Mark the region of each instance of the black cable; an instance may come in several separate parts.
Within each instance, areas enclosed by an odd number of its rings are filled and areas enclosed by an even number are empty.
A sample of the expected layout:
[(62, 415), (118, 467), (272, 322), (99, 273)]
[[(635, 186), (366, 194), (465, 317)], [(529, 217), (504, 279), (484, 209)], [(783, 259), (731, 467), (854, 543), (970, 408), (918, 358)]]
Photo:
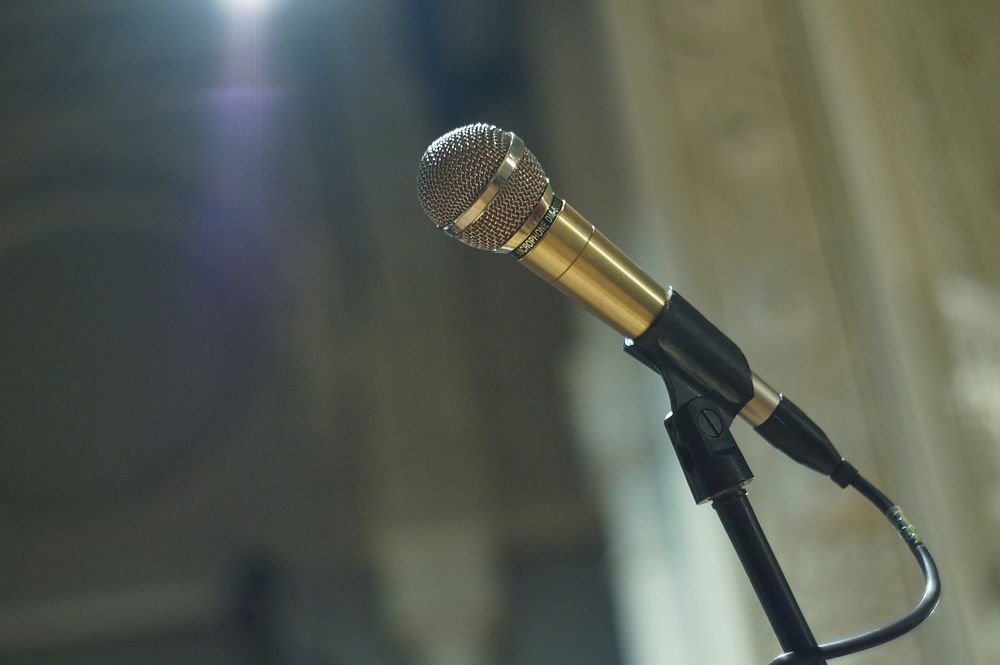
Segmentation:
[(941, 591), (940, 580), (936, 566), (929, 552), (900, 508), (866, 479), (859, 475), (849, 484), (881, 510), (900, 533), (923, 572), (925, 583), (924, 596), (907, 615), (894, 623), (851, 637), (821, 645), (807, 651), (786, 652), (771, 661), (769, 665), (806, 665), (855, 653), (872, 648), (901, 636), (914, 628), (931, 615), (937, 605)]
[(862, 476), (859, 474), (852, 479), (850, 485), (877, 507), (885, 514), (895, 506), (894, 502)]

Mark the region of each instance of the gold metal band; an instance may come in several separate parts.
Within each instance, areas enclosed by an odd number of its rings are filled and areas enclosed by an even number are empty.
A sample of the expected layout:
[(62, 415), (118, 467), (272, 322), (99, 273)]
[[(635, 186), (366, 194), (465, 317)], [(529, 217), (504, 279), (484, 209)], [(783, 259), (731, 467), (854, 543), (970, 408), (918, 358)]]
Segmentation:
[(753, 374), (752, 379), (754, 394), (750, 401), (745, 404), (739, 415), (753, 427), (757, 427), (767, 421), (777, 408), (781, 400), (781, 395), (757, 375)]

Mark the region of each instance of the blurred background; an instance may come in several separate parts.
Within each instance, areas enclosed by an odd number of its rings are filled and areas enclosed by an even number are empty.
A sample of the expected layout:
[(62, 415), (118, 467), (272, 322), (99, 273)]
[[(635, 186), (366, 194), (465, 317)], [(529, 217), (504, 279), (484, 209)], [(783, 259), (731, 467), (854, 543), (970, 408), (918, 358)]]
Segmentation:
[[(1000, 4), (983, 1), (512, 0), (504, 3), (457, 0), (7, 0), (0, 16), (0, 662), (35, 664), (655, 665), (765, 662), (780, 651), (711, 508), (694, 506), (661, 426), (668, 399), (657, 378), (620, 352), (621, 339), (511, 261), (465, 248), (435, 231), (416, 203), (415, 170), (426, 144), (452, 127), (483, 120), (517, 132), (540, 159), (557, 190), (663, 283), (673, 285), (740, 343), (758, 372), (812, 413), (845, 455), (907, 509), (942, 566), (945, 599), (930, 621), (903, 640), (843, 663), (1000, 663), (1000, 259)], [(817, 637), (829, 641), (897, 617), (918, 599), (922, 581), (905, 547), (866, 502), (784, 458), (741, 425), (735, 432), (757, 476), (749, 494)]]

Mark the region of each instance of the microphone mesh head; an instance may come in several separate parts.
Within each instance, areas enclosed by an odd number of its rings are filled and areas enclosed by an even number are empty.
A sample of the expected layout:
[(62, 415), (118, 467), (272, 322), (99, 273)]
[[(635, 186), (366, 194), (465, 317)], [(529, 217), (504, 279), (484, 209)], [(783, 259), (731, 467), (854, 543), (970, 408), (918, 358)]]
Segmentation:
[[(447, 226), (463, 213), (479, 198), (502, 163), (511, 144), (513, 136), (492, 125), (481, 123), (455, 129), (433, 142), (422, 156), (418, 176), (418, 196), (425, 212), (438, 228)], [(513, 173), (480, 217), (458, 234), (457, 239), (477, 249), (497, 251), (510, 239), (523, 224), (544, 193), (548, 182), (544, 171), (532, 153), (526, 149)]]

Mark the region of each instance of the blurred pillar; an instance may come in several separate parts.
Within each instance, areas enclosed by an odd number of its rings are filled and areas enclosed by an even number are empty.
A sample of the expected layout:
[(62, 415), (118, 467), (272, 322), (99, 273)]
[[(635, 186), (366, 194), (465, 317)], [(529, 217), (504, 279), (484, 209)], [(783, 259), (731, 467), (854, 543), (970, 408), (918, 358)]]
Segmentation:
[[(983, 88), (995, 89), (977, 72), (928, 64), (913, 75), (908, 97), (891, 98), (892, 80), (906, 59), (928, 47), (914, 26), (941, 41), (951, 28), (902, 3), (807, 3), (800, 17), (794, 4), (618, 0), (603, 3), (619, 89), (612, 91), (629, 126), (627, 160), (634, 167), (639, 199), (650, 203), (621, 209), (636, 219), (627, 240), (640, 238), (655, 275), (665, 265), (664, 277), (740, 343), (757, 370), (814, 415), (846, 455), (900, 499), (937, 540), (945, 561), (961, 559), (976, 571), (982, 613), (996, 603), (986, 579), (985, 554), (948, 555), (950, 534), (971, 543), (973, 518), (952, 529), (948, 522), (974, 505), (974, 493), (958, 484), (969, 463), (940, 452), (928, 455), (930, 442), (958, 436), (963, 430), (942, 411), (928, 411), (949, 379), (937, 362), (947, 350), (927, 325), (939, 289), (920, 276), (956, 247), (996, 238), (996, 213), (988, 211), (989, 185), (975, 191), (954, 174), (935, 184), (924, 173), (934, 150), (912, 152), (902, 146), (924, 144), (916, 85), (933, 81), (943, 104), (951, 76), (969, 76), (966, 86), (950, 86), (967, 103), (958, 122), (978, 123), (987, 137), (995, 126), (975, 109), (991, 108)], [(850, 495), (775, 453), (743, 426), (736, 433), (758, 478), (750, 490), (765, 527), (819, 639), (831, 640), (882, 623), (913, 603), (920, 588), (906, 553), (876, 515)], [(967, 222), (965, 242), (942, 232), (923, 234), (921, 247), (894, 222), (908, 210), (910, 195), (934, 203), (933, 197), (900, 191), (892, 173), (899, 168), (912, 174), (912, 187), (979, 201), (986, 223)], [(960, 614), (951, 612), (914, 636), (852, 662), (884, 662), (887, 652), (903, 663), (976, 662), (960, 636)], [(997, 62), (973, 11), (967, 11), (951, 44), (968, 59)], [(733, 661), (766, 661), (778, 648), (744, 581), (743, 593), (755, 640), (752, 650)], [(957, 579), (962, 568), (949, 566), (955, 590), (944, 608), (971, 608)], [(929, 129), (943, 136), (955, 129), (942, 105)], [(995, 284), (995, 267), (987, 268), (982, 248), (962, 249)], [(875, 104), (882, 132), (866, 133), (865, 104)], [(655, 643), (656, 635), (625, 631), (636, 640), (636, 653)], [(681, 620), (694, 631), (706, 617), (691, 611)], [(939, 509), (917, 496), (921, 480)], [(982, 148), (976, 154), (983, 171), (994, 173)], [(832, 180), (845, 196), (838, 204), (829, 194)], [(897, 115), (914, 120), (906, 129), (892, 123)], [(905, 17), (909, 32), (886, 28)], [(817, 65), (806, 56), (813, 51), (826, 61)], [(709, 569), (692, 558), (693, 572)], [(944, 213), (961, 217), (960, 204)], [(623, 401), (612, 395), (607, 412)], [(828, 96), (816, 101), (820, 84)]]
[[(477, 350), (474, 333), (459, 324), (473, 294), (455, 285), (456, 263), (469, 257), (442, 242), (419, 211), (413, 186), (417, 161), (426, 144), (426, 119), (417, 113), (399, 113), (421, 97), (419, 80), (390, 53), (403, 42), (398, 3), (385, 0), (344, 6), (345, 21), (368, 27), (330, 43), (330, 75), (338, 91), (352, 91), (338, 99), (343, 117), (351, 128), (342, 166), (355, 178), (364, 209), (359, 224), (371, 227), (364, 276), (355, 286), (371, 296), (364, 299), (350, 353), (372, 424), (359, 448), (366, 475), (362, 514), (383, 616), (399, 651), (399, 661), (419, 665), (492, 665), (504, 612), (500, 554), (505, 535), (498, 513), (490, 454), (489, 399), (473, 389)], [(361, 67), (354, 64), (361, 55), (371, 53), (371, 34), (379, 34), (390, 47)], [(431, 255), (422, 249), (431, 245), (442, 250)]]
[(502, 610), (502, 582), (496, 554), (495, 534), (491, 534), (489, 522), (483, 519), (445, 523), (384, 526), (378, 530), (375, 556), (382, 586), (384, 608), (399, 642), (416, 665), (487, 665), (494, 662)]
[[(751, 646), (742, 591), (743, 575), (711, 508), (694, 506), (661, 423), (670, 405), (661, 380), (620, 351), (622, 339), (588, 315), (575, 308), (578, 332), (568, 350), (566, 383), (574, 413), (575, 433), (602, 515), (623, 662), (632, 665), (747, 662)], [(524, 138), (540, 157), (555, 189), (665, 284), (674, 261), (663, 257), (677, 245), (665, 232), (663, 207), (643, 180), (647, 174), (635, 155), (635, 138), (622, 130), (634, 111), (628, 100), (630, 78), (622, 73), (622, 49), (641, 47), (627, 44), (637, 33), (621, 35), (602, 24), (600, 4), (561, 0), (533, 5), (528, 31), (534, 45), (531, 73), (537, 78), (545, 132), (539, 139)], [(635, 8), (621, 7), (626, 16)]]
[(879, 457), (894, 495), (926, 524), (922, 529), (942, 565), (945, 595), (937, 616), (922, 633), (928, 662), (997, 663), (1000, 659), (1000, 615), (998, 511), (1000, 372), (1000, 189), (1000, 129), (998, 88), (1000, 5), (974, 2), (939, 3), (886, 0), (880, 2), (802, 3), (775, 11), (775, 22), (790, 62), (788, 80), (800, 93), (790, 98), (804, 148), (816, 157), (806, 170), (831, 249), (832, 265), (843, 285), (839, 296), (858, 359), (857, 368)]

